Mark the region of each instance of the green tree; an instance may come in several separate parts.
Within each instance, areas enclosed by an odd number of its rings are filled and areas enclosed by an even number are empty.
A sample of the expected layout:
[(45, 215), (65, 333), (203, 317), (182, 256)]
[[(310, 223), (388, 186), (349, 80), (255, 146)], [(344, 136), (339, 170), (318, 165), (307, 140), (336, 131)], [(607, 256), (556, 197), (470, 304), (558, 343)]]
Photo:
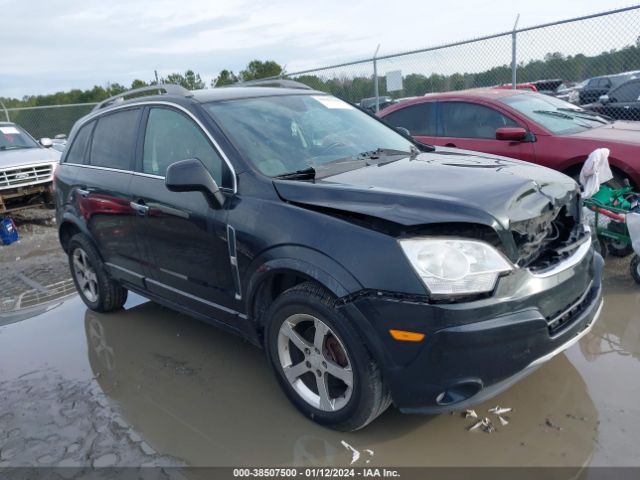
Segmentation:
[(218, 87), (233, 84), (239, 81), (238, 77), (232, 70), (223, 69), (218, 75), (211, 83), (211, 87)]
[(279, 76), (283, 73), (282, 67), (274, 61), (270, 60), (264, 61), (254, 60), (248, 63), (246, 68), (239, 73), (239, 77), (244, 81), (247, 81), (265, 78)]
[(131, 89), (135, 89), (145, 87), (149, 85), (146, 81), (138, 79), (136, 79), (132, 81), (131, 85)]
[(200, 74), (196, 73), (192, 70), (188, 70), (183, 74), (177, 73), (172, 73), (166, 76), (168, 77), (162, 79), (161, 83), (174, 84), (180, 85), (185, 88), (189, 90), (197, 90), (202, 89), (206, 87), (205, 82), (201, 78)]

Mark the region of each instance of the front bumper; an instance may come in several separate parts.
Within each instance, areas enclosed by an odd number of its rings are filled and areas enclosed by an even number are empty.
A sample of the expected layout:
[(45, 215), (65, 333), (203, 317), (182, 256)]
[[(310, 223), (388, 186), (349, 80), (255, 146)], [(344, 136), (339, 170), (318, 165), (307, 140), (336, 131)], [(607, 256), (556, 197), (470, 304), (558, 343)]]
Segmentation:
[[(358, 299), (341, 307), (346, 315), (358, 324), (381, 368), (395, 405), (405, 412), (433, 414), (462, 409), (497, 395), (556, 355), (573, 345), (592, 328), (602, 309), (601, 273), (604, 261), (592, 250), (581, 262), (555, 276), (542, 279), (523, 274), (505, 280), (492, 298), (473, 302), (438, 305), (414, 300), (373, 295)], [(389, 327), (425, 333), (425, 340), (419, 343), (394, 341), (388, 333)], [(558, 327), (558, 318), (563, 319)]]
[(2, 214), (43, 205), (50, 204), (53, 202), (53, 192), (52, 181), (50, 181), (31, 185), (0, 189), (0, 214)]

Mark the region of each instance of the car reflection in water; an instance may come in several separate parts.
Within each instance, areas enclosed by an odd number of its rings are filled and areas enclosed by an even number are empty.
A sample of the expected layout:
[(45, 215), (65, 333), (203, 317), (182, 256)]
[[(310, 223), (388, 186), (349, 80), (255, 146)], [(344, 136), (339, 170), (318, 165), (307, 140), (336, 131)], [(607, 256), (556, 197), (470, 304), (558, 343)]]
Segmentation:
[[(341, 433), (322, 428), (303, 417), (292, 409), (274, 381), (263, 352), (234, 336), (148, 301), (120, 313), (105, 315), (85, 311), (85, 327), (91, 368), (101, 387), (128, 422), (159, 452), (176, 456), (198, 466), (247, 466), (251, 465), (342, 466), (351, 464), (352, 456), (341, 442), (346, 442), (363, 453), (353, 466), (490, 465), (558, 465), (581, 466), (589, 463), (597, 437), (598, 415), (582, 377), (563, 354), (497, 398), (476, 408), (479, 415), (486, 415), (487, 409), (497, 404), (514, 408), (509, 424), (491, 435), (465, 430), (471, 422), (458, 414), (434, 416), (403, 415), (391, 408), (376, 422), (357, 433)], [(563, 429), (549, 427), (547, 419)]]

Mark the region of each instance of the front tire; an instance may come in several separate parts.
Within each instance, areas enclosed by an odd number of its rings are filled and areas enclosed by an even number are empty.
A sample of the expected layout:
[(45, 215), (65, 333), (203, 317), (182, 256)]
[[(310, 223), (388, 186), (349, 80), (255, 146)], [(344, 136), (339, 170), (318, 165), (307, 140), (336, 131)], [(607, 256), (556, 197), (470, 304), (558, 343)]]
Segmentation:
[(97, 251), (89, 239), (84, 234), (75, 234), (69, 242), (68, 254), (70, 269), (75, 286), (83, 302), (92, 310), (99, 312), (108, 312), (122, 308), (127, 298), (127, 291), (110, 277), (107, 272), (104, 264)]
[(383, 383), (379, 367), (365, 346), (359, 334), (335, 308), (335, 298), (323, 288), (311, 282), (305, 282), (282, 293), (271, 306), (267, 314), (265, 346), (268, 357), (282, 388), (291, 401), (302, 414), (322, 425), (341, 431), (353, 431), (364, 427), (387, 409), (391, 402), (389, 394)]

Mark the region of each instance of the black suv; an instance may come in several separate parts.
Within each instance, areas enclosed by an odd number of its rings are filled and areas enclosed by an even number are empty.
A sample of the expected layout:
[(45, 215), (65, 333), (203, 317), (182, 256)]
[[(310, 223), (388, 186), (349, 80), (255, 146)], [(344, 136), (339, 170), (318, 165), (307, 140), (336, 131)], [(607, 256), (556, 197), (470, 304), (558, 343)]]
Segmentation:
[(587, 334), (601, 310), (601, 257), (593, 251), (589, 229), (581, 224), (580, 190), (572, 179), (549, 169), (511, 159), (419, 144), (364, 112), (332, 96), (288, 83), (288, 87), (230, 87), (191, 92), (175, 86), (154, 87), (154, 91), (131, 92), (105, 101), (75, 125), (55, 179), (59, 233), (79, 294), (90, 309), (103, 312), (122, 308), (129, 290), (229, 330), (264, 348), (283, 391), (300, 411), (317, 422), (341, 430), (361, 429), (393, 403), (404, 412), (438, 413), (463, 408), (493, 396)]

